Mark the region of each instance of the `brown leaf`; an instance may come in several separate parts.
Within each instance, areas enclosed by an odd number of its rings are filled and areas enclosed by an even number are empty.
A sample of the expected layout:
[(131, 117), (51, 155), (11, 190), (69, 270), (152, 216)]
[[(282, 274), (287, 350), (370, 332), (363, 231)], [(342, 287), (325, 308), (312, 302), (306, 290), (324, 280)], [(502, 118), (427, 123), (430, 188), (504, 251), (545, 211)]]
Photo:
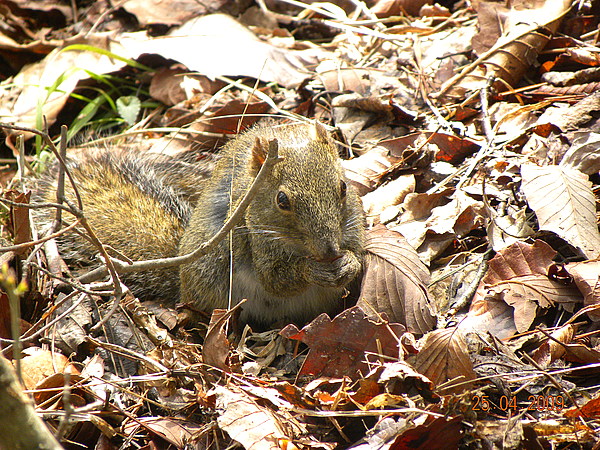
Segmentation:
[(545, 275), (536, 275), (538, 274), (515, 277), (508, 280), (501, 281), (493, 286), (489, 286), (488, 295), (492, 293), (514, 308), (514, 319), (517, 332), (524, 332), (528, 330), (538, 314), (538, 308), (546, 309), (559, 303), (563, 303), (572, 309), (573, 303), (573, 296), (578, 294), (573, 288), (551, 280)]
[(363, 208), (364, 208), (369, 226), (378, 224), (384, 219), (380, 219), (381, 214), (388, 208), (399, 205), (403, 201), (407, 194), (414, 192), (415, 188), (415, 177), (412, 175), (402, 175), (386, 184), (379, 187), (373, 191), (368, 193), (362, 197)]
[(289, 325), (280, 332), (285, 337), (302, 341), (311, 348), (298, 376), (308, 375), (325, 376), (337, 378), (347, 376), (352, 378), (363, 377), (369, 370), (366, 359), (372, 360), (377, 355), (381, 353), (386, 356), (396, 359), (402, 359), (405, 351), (399, 345), (400, 336), (406, 331), (403, 325), (395, 324), (378, 323), (371, 321), (359, 307), (355, 306), (341, 313), (332, 320), (325, 313), (319, 316), (301, 330), (297, 329), (294, 325)]
[(600, 398), (596, 397), (586, 402), (582, 407), (576, 408), (571, 409), (564, 412), (564, 416), (569, 418), (573, 418), (582, 417), (591, 419), (600, 417)]
[(574, 334), (575, 328), (570, 324), (559, 328), (551, 333), (550, 336), (556, 340), (548, 339), (544, 342), (535, 350), (531, 356), (540, 366), (544, 368), (548, 367), (550, 363), (562, 357), (565, 353), (565, 344), (571, 343)]
[(194, 0), (180, 0), (165, 2), (161, 0), (127, 0), (119, 6), (129, 13), (135, 16), (140, 25), (144, 27), (158, 24), (172, 26), (180, 25), (187, 20), (197, 16), (206, 14), (211, 11), (219, 10), (224, 2), (223, 0), (210, 1), (199, 3)]
[(345, 169), (346, 176), (351, 184), (357, 191), (359, 195), (363, 195), (373, 190), (380, 182), (383, 175), (389, 170), (392, 165), (401, 161), (400, 156), (394, 156), (385, 148), (377, 146), (358, 158), (343, 161), (342, 164)]
[[(476, 64), (451, 79), (443, 86), (441, 91), (442, 95), (449, 93), (454, 98), (459, 97), (464, 98), (469, 92), (483, 88), (488, 79), (494, 79), (503, 80), (494, 85), (500, 92), (516, 85), (535, 60), (538, 52), (542, 50), (560, 24), (562, 18), (571, 6), (572, 0), (548, 0), (540, 7), (527, 10), (514, 8), (505, 13), (487, 9), (493, 21), (497, 21), (499, 17), (505, 19), (494, 27), (499, 31), (497, 40), (480, 57)], [(491, 27), (489, 23), (483, 23), (481, 27), (480, 36), (489, 37)], [(483, 9), (480, 18), (484, 20)], [(454, 85), (460, 80), (460, 85)], [(485, 6), (486, 2), (480, 2)], [(486, 44), (484, 48), (490, 45)]]
[(202, 350), (202, 354), (203, 362), (228, 372), (230, 371), (228, 360), (230, 344), (225, 331), (225, 326), (230, 315), (227, 310), (217, 309), (212, 313), (207, 333)]
[(58, 373), (68, 372), (75, 375), (79, 374), (79, 372), (64, 355), (57, 352), (53, 352), (37, 348), (32, 348), (27, 351), (28, 354), (21, 359), (21, 368), (23, 376), (23, 380), (24, 384), (27, 389), (33, 389), (46, 378)]
[[(411, 245), (417, 249), (420, 259), (426, 263), (431, 262), (445, 250), (457, 237), (461, 237), (480, 227), (484, 221), (485, 211), (483, 202), (475, 199), (461, 190), (454, 192), (449, 203), (433, 207), (428, 217), (423, 217), (418, 221), (408, 220), (403, 213), (400, 225), (395, 226), (394, 229), (402, 233)], [(413, 197), (409, 193), (406, 202), (413, 201)], [(413, 213), (408, 213), (407, 217), (413, 216)], [(439, 198), (434, 194), (434, 199)]]
[(415, 390), (426, 400), (433, 403), (438, 403), (440, 400), (439, 396), (434, 392), (435, 386), (427, 377), (419, 373), (404, 361), (399, 361), (383, 364), (383, 370), (379, 377), (379, 382), (385, 384), (387, 392), (395, 394), (410, 394), (412, 390)]
[[(600, 134), (587, 130), (583, 131), (575, 131), (571, 146), (564, 155), (561, 160), (560, 165), (564, 167), (570, 167), (588, 175), (597, 174), (600, 170), (600, 155), (597, 151), (600, 145)], [(597, 92), (578, 103), (582, 103), (592, 97), (595, 101), (591, 109), (589, 105), (590, 101), (586, 102), (585, 106), (589, 109), (597, 110), (600, 109), (600, 92)], [(577, 112), (580, 118), (587, 116), (591, 118), (591, 114), (587, 111), (581, 111), (581, 107)]]
[[(436, 160), (454, 163), (462, 161), (467, 156), (477, 151), (479, 145), (472, 141), (441, 133), (419, 132), (396, 138), (383, 140), (374, 148), (357, 158), (342, 162), (346, 170), (346, 174), (360, 194), (363, 195), (372, 190), (382, 181), (383, 177), (400, 168), (411, 168), (418, 164), (421, 159), (428, 160), (435, 156)], [(422, 154), (435, 153), (428, 159)]]
[(168, 106), (171, 106), (181, 102), (187, 99), (185, 91), (182, 85), (184, 79), (182, 75), (188, 72), (180, 65), (176, 66), (159, 68), (154, 74), (150, 83), (149, 92), (152, 98), (156, 99)]
[[(25, 207), (11, 206), (10, 209), (10, 225), (14, 240), (15, 245), (31, 241), (31, 232), (29, 214), (29, 208)], [(24, 193), (14, 190), (9, 190), (3, 193), (3, 197), (15, 203), (29, 204), (31, 193), (32, 192)], [(18, 255), (25, 255), (29, 253), (29, 249), (22, 249), (16, 252)]]
[[(414, 366), (417, 371), (424, 375), (437, 385), (449, 380), (459, 379), (455, 381), (462, 382), (472, 380), (476, 378), (472, 363), (467, 352), (467, 345), (460, 331), (455, 327), (451, 328), (435, 330), (429, 333), (423, 338), (424, 342), (421, 350), (417, 355)], [(461, 392), (469, 388), (469, 383), (460, 385), (456, 388), (456, 392)]]
[[(582, 343), (574, 343), (565, 345), (566, 354), (565, 359), (569, 361), (575, 362), (580, 364), (593, 365), (600, 363), (600, 352), (597, 348), (592, 348)], [(590, 369), (594, 371), (594, 368)]]
[(390, 230), (381, 224), (369, 231), (365, 248), (367, 252), (367, 258), (366, 270), (362, 282), (360, 298), (357, 305), (370, 316), (374, 315), (373, 309), (378, 313), (386, 313), (392, 321), (404, 324), (410, 332), (422, 334), (432, 329), (435, 324), (435, 315), (428, 295), (427, 286), (429, 279), (429, 272), (427, 268), (419, 259), (414, 249), (409, 245), (401, 234)]
[[(65, 407), (62, 394), (57, 396), (57, 392), (61, 392), (66, 385), (77, 385), (83, 381), (83, 378), (76, 373), (54, 373), (41, 381), (35, 386), (34, 399), (36, 405), (43, 405), (45, 410), (63, 409)], [(75, 388), (69, 395), (69, 403), (74, 407), (83, 407), (87, 403), (85, 399), (85, 392), (80, 388)], [(67, 371), (75, 369), (72, 365), (68, 367)]]
[(201, 133), (208, 132), (222, 134), (233, 134), (242, 131), (256, 123), (261, 115), (269, 111), (269, 107), (264, 101), (241, 101), (238, 99), (234, 99), (217, 108), (209, 108), (207, 117), (203, 120), (193, 125), (192, 129)]
[(542, 241), (536, 240), (533, 245), (518, 242), (506, 248), (490, 260), (488, 270), (477, 290), (467, 317), (460, 326), (463, 330), (472, 329), (490, 332), (500, 339), (508, 337), (518, 330), (523, 331), (527, 330), (537, 315), (539, 308), (547, 308), (561, 302), (566, 308), (572, 308), (577, 300), (579, 295), (577, 290), (560, 282), (552, 280), (548, 277), (548, 270), (553, 264), (552, 260), (556, 253), (550, 246)]
[(377, 71), (366, 68), (348, 67), (344, 68), (339, 68), (335, 70), (330, 70), (315, 74), (323, 84), (326, 90), (344, 92), (342, 91), (354, 92), (362, 95), (366, 95), (370, 93), (372, 88), (373, 79), (381, 77), (381, 73)]
[(457, 416), (452, 418), (439, 417), (435, 418), (429, 417), (425, 424), (409, 429), (396, 438), (389, 448), (391, 450), (401, 450), (405, 449), (418, 450), (442, 450), (452, 448), (458, 448), (462, 437), (462, 417)]
[(374, 5), (371, 7), (370, 11), (378, 17), (382, 18), (401, 15), (404, 11), (410, 15), (417, 16), (421, 7), (427, 4), (431, 4), (433, 0), (376, 0)]
[(148, 38), (147, 33), (132, 33), (120, 41), (130, 57), (136, 58), (145, 53), (158, 54), (165, 58), (175, 60), (185, 65), (188, 69), (202, 74), (210, 78), (222, 76), (248, 76), (267, 82), (275, 82), (287, 87), (297, 86), (309, 75), (306, 66), (316, 62), (316, 54), (320, 50), (308, 51), (289, 50), (275, 46), (263, 41), (247, 28), (232, 17), (224, 14), (210, 14), (192, 18), (180, 27), (173, 29), (168, 33), (168, 37)]

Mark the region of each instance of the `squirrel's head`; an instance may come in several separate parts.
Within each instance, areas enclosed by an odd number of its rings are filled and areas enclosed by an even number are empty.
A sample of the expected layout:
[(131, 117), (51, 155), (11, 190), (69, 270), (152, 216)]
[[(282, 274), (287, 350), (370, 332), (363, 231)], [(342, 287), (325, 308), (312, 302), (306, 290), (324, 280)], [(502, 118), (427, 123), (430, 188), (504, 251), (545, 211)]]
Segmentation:
[[(300, 125), (284, 127), (271, 136), (278, 140), (280, 161), (275, 166), (249, 208), (246, 217), (246, 224), (255, 236), (280, 243), (290, 252), (322, 261), (333, 261), (341, 256), (348, 239), (356, 239), (362, 227), (362, 218), (357, 211), (358, 198), (346, 183), (338, 155), (337, 147), (322, 125), (317, 122), (313, 125)], [(266, 156), (269, 137), (262, 136), (257, 137), (252, 153), (251, 170), (257, 172)]]

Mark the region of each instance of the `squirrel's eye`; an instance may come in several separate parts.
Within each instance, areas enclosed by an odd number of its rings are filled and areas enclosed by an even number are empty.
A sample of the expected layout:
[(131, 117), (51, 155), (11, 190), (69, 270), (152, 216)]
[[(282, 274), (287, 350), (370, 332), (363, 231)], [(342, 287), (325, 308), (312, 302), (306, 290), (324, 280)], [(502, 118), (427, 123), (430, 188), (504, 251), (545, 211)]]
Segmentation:
[(282, 210), (288, 211), (292, 208), (291, 207), (290, 201), (288, 197), (284, 192), (280, 191), (279, 191), (276, 198), (277, 206)]
[(345, 198), (347, 191), (347, 185), (345, 181), (343, 180), (341, 180), (340, 185), (341, 197), (342, 199)]

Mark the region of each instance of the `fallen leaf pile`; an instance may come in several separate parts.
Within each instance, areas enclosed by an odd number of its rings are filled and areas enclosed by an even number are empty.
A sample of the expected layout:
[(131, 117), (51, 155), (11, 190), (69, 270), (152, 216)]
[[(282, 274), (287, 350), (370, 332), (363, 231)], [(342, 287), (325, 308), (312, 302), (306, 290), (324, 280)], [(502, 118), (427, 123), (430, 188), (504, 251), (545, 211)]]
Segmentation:
[[(599, 1), (545, 0), (525, 2), (372, 0), (368, 2), (224, 1), (177, 0), (72, 2), (7, 0), (0, 3), (0, 122), (6, 136), (3, 146), (5, 223), (0, 276), (0, 344), (4, 358), (12, 360), (19, 384), (54, 437), (66, 448), (198, 448), (295, 449), (600, 448), (600, 279), (598, 214), (600, 123)], [(190, 321), (187, 313), (125, 296), (116, 308), (105, 284), (74, 281), (52, 241), (44, 242), (29, 213), (31, 179), (20, 172), (47, 159), (47, 145), (35, 129), (58, 141), (61, 125), (68, 124), (62, 140), (76, 151), (106, 145), (195, 159), (209, 174), (215, 151), (226, 139), (264, 119), (279, 122), (318, 120), (330, 126), (339, 145), (347, 178), (362, 198), (367, 220), (366, 263), (360, 284), (344, 299), (346, 309), (335, 318), (323, 314), (302, 328), (291, 324), (281, 330), (255, 330), (239, 326), (235, 311), (216, 311), (210, 319)], [(9, 424), (19, 422), (0, 407), (0, 448)], [(11, 390), (0, 385), (0, 405)]]

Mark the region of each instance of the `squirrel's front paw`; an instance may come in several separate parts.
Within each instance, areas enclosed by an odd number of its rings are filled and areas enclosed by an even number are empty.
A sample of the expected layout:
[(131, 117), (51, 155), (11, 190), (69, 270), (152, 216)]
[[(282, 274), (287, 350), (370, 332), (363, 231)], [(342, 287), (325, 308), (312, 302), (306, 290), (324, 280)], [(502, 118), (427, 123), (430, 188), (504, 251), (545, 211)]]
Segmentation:
[(322, 286), (341, 287), (346, 285), (357, 276), (361, 269), (361, 262), (355, 254), (349, 251), (345, 251), (341, 257), (333, 261), (324, 262), (315, 260), (309, 260), (309, 282)]

